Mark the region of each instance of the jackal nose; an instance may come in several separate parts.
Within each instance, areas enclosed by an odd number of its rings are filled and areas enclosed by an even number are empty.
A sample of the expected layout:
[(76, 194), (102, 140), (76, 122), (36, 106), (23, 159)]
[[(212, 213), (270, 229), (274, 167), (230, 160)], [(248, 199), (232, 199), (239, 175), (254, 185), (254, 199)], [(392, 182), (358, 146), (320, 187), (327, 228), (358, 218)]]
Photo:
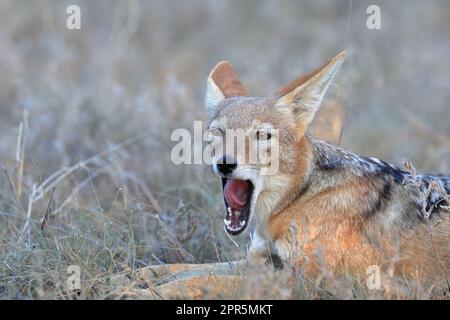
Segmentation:
[(227, 155), (225, 155), (220, 159), (219, 159), (216, 165), (217, 170), (224, 175), (230, 174), (231, 172), (237, 168), (237, 162), (235, 158), (231, 156)]

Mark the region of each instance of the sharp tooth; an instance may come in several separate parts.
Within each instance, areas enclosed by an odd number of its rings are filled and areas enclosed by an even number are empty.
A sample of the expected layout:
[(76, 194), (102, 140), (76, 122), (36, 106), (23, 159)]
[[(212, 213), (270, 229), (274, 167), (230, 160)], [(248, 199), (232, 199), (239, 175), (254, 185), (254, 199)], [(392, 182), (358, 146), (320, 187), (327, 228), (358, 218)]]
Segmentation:
[(227, 210), (229, 214), (232, 214), (231, 209), (230, 207), (227, 207)]
[(224, 219), (224, 221), (225, 225), (229, 226), (231, 223), (231, 221), (226, 219)]
[(240, 227), (243, 227), (245, 225), (246, 221), (244, 220), (240, 222)]

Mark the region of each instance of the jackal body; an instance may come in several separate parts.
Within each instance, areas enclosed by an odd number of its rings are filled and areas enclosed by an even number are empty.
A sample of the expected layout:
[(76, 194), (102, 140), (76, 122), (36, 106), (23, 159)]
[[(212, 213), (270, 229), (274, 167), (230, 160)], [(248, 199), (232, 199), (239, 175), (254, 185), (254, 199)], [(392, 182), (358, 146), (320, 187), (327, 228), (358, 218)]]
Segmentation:
[(292, 82), (270, 97), (263, 98), (249, 96), (229, 62), (221, 62), (213, 69), (208, 78), (206, 101), (209, 121), (209, 131), (222, 133), (215, 139), (223, 139), (227, 129), (242, 129), (249, 132), (259, 147), (270, 153), (270, 129), (278, 130), (279, 168), (278, 173), (269, 175), (263, 173), (262, 166), (238, 161), (239, 155), (217, 154), (213, 163), (213, 169), (222, 179), (226, 212), (226, 230), (233, 235), (244, 232), (251, 223), (253, 228), (250, 255), (253, 259), (275, 253), (283, 260), (306, 265), (307, 270), (314, 272), (326, 267), (334, 271), (364, 272), (370, 265), (377, 265), (392, 272), (426, 279), (443, 279), (447, 277), (446, 271), (450, 266), (450, 222), (448, 210), (449, 203), (446, 194), (450, 193), (450, 176), (416, 175), (374, 158), (358, 156), (312, 137), (307, 130), (331, 82), (346, 57), (346, 53), (342, 52), (317, 70)]

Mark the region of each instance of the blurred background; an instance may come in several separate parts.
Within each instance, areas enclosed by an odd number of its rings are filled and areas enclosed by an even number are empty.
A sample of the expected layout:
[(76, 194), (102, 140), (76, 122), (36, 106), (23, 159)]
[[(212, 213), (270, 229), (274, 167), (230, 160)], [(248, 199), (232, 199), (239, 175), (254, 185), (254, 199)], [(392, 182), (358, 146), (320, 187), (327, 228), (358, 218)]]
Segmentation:
[[(176, 166), (170, 161), (171, 133), (175, 128), (193, 129), (193, 120), (205, 120), (203, 104), (206, 77), (216, 62), (226, 59), (235, 65), (243, 81), (254, 95), (268, 95), (299, 75), (318, 67), (344, 48), (350, 54), (327, 98), (342, 107), (342, 146), (356, 153), (378, 157), (401, 167), (404, 159), (411, 159), (419, 171), (430, 173), (450, 172), (450, 2), (445, 0), (416, 1), (296, 1), (227, 1), (223, 0), (113, 1), (22, 1), (0, 0), (0, 207), (0, 297), (56, 297), (60, 293), (54, 287), (68, 264), (82, 265), (84, 281), (91, 283), (100, 274), (111, 273), (152, 263), (185, 261), (198, 262), (232, 259), (242, 256), (247, 242), (246, 236), (233, 241), (224, 234), (222, 198), (218, 181), (206, 166)], [(367, 7), (376, 3), (381, 9), (381, 31), (366, 28)], [(66, 8), (73, 3), (81, 8), (81, 30), (68, 30)]]

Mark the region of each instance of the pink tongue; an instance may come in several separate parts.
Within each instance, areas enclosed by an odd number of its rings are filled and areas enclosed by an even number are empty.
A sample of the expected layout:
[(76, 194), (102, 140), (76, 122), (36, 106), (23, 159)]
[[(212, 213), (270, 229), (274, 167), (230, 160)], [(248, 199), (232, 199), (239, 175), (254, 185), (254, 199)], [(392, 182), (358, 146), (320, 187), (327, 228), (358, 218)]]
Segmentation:
[(224, 195), (227, 202), (230, 207), (236, 210), (242, 210), (245, 206), (249, 191), (250, 187), (248, 182), (243, 180), (235, 179), (229, 179), (226, 184), (224, 188)]

